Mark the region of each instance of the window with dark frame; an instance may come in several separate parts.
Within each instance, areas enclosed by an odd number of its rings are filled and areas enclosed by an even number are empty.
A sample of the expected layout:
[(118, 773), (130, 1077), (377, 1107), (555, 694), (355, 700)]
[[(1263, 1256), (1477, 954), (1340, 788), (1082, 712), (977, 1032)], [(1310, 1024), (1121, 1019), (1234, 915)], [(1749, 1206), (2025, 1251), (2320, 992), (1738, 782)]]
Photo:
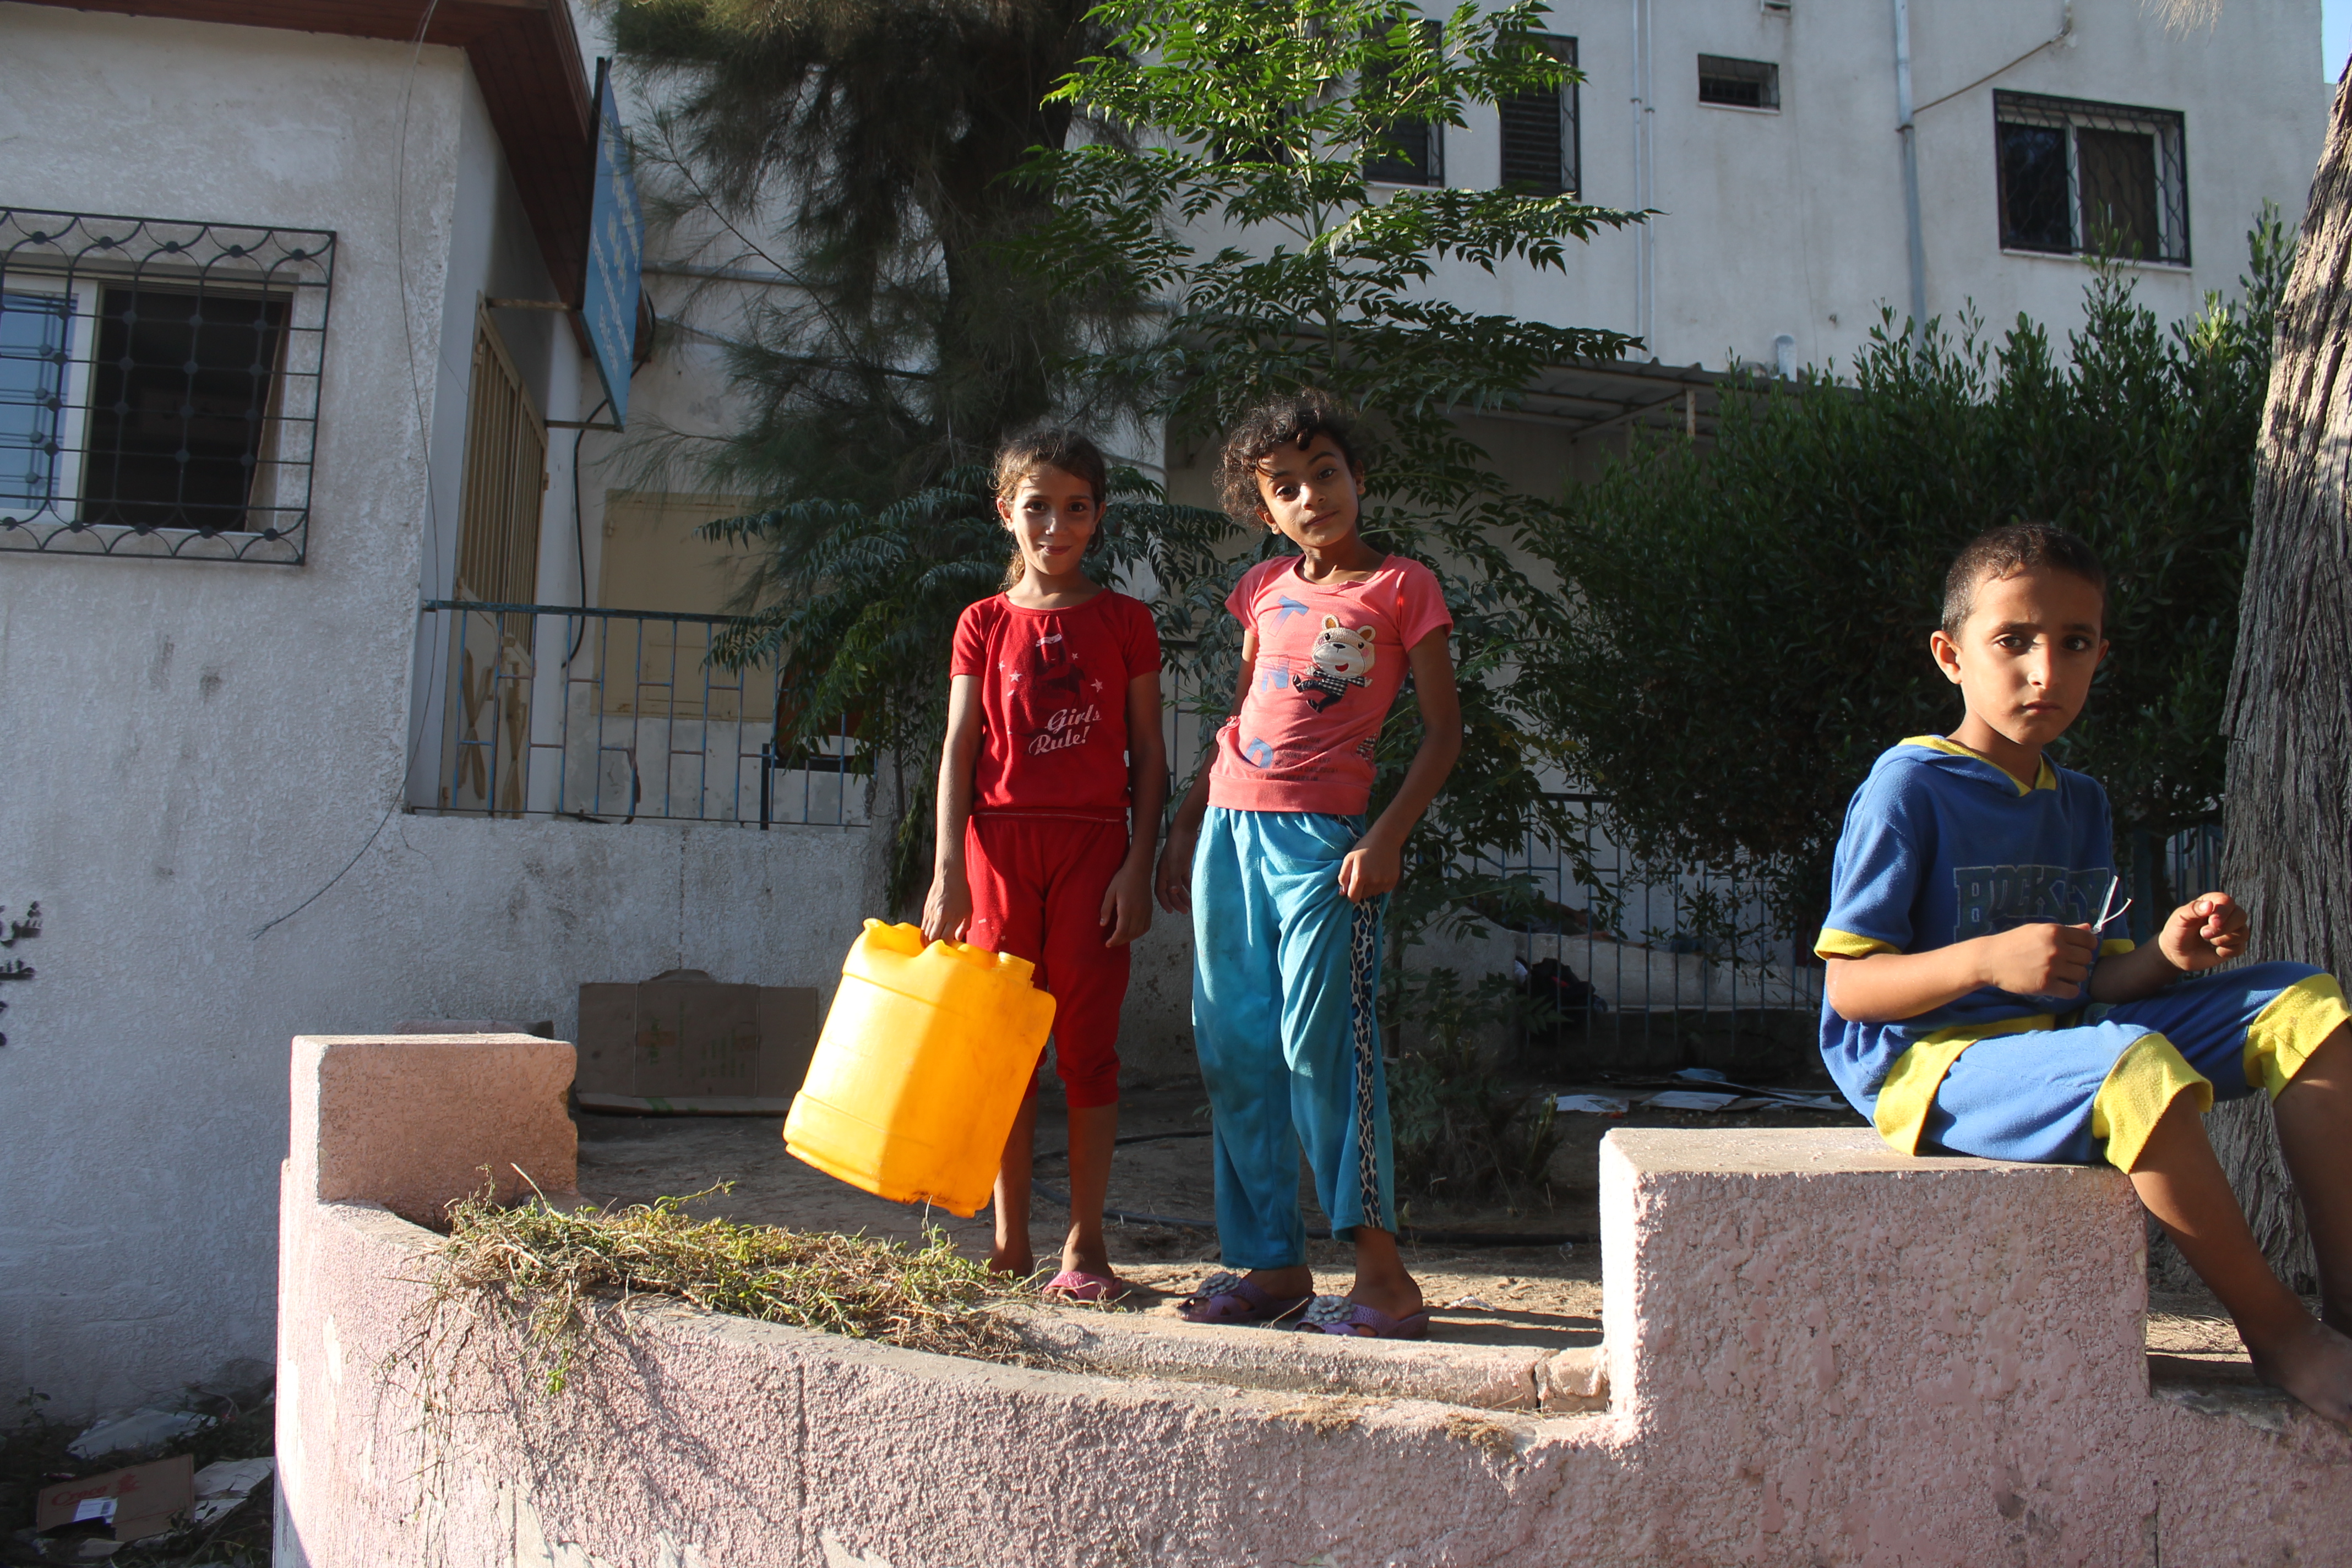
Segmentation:
[[(1442, 126), (1422, 120), (1399, 120), (1387, 128), (1386, 138), (1399, 148), (1397, 153), (1369, 156), (1364, 165), (1367, 182), (1433, 187), (1444, 185)], [(1425, 38), (1433, 47), (1442, 37), (1442, 23), (1427, 19), (1421, 24)]]
[(2126, 259), (2186, 265), (2189, 260), (2184, 119), (2179, 112), (1996, 91), (1994, 97), (2001, 247), (2060, 255), (2112, 254)]
[(1697, 58), (1700, 103), (1709, 105), (1777, 111), (1780, 107), (1778, 63), (1700, 54)]
[(330, 233), (0, 207), (0, 550), (299, 563), (306, 556), (311, 464), (335, 237)]
[(249, 505), (276, 384), (287, 302), (282, 299), (150, 288), (101, 288), (81, 500), (84, 523), (221, 532), (254, 531)]
[[(1577, 82), (1564, 79), (1555, 89), (1513, 95), (1500, 100), (1501, 181), (1505, 187), (1540, 196), (1576, 195), (1580, 189)], [(1569, 37), (1547, 36), (1535, 40), (1568, 68), (1577, 65), (1577, 39)]]

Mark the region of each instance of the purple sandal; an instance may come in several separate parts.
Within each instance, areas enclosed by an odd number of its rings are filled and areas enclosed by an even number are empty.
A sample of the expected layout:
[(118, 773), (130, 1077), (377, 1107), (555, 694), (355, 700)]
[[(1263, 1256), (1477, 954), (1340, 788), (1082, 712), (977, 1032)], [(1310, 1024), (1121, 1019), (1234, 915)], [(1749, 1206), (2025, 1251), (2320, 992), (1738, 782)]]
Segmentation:
[(1311, 1299), (1305, 1296), (1288, 1299), (1276, 1298), (1236, 1272), (1220, 1271), (1204, 1279), (1195, 1292), (1178, 1304), (1178, 1315), (1190, 1322), (1229, 1325), (1251, 1325), (1273, 1323), (1296, 1312)]
[(1343, 1296), (1315, 1296), (1298, 1323), (1300, 1331), (1315, 1331), (1337, 1336), (1406, 1340), (1426, 1339), (1431, 1319), (1425, 1309), (1398, 1320), (1370, 1306), (1356, 1303)]

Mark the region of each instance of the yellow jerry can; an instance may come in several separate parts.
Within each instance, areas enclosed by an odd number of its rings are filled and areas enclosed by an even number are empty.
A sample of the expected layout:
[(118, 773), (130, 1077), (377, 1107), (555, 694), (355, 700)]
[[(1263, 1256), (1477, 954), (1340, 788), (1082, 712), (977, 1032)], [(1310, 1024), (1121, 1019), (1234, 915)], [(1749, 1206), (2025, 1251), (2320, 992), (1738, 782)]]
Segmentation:
[(961, 943), (923, 942), (919, 927), (868, 919), (844, 963), (843, 979), (782, 1132), (789, 1152), (817, 1169), (893, 1202), (928, 1201), (961, 1216), (971, 1216), (989, 1201), (1004, 1144), (1049, 1033), (1055, 1011), (1053, 997), (1034, 985), (1031, 962)]

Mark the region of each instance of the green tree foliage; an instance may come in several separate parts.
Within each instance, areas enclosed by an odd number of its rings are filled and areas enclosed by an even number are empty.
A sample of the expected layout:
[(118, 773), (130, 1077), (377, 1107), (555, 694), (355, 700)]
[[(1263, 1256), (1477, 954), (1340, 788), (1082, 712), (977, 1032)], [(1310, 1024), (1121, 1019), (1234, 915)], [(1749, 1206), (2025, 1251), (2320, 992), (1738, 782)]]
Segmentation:
[(2111, 573), (2107, 628), (2113, 646), (2085, 713), (2056, 752), (2107, 786), (2120, 836), (2210, 818), (2223, 788), (2221, 703), (2234, 646), (2258, 426), (2289, 245), (2268, 211), (2251, 234), (2252, 267), (2238, 304), (2210, 298), (2200, 316), (2163, 331), (2118, 267), (2101, 267), (2087, 284), (2085, 319), (2061, 363), (2042, 329), (2021, 317), (1996, 346), (1968, 321), (1956, 335), (1933, 323), (1916, 358), (1891, 314), (1873, 336), (1849, 388), (1809, 374), (1800, 389), (1752, 378), (1738, 383), (1712, 453), (1673, 439), (1640, 444), (1527, 537), (1570, 588), (1529, 671), (1530, 700), (1552, 731), (1573, 739), (1576, 769), (1612, 796), (1631, 848), (1660, 866), (1759, 868), (1786, 930), (1808, 930), (1827, 905), (1828, 867), (1847, 800), (1879, 752), (1905, 735), (1949, 731), (1958, 700), (1927, 652), (1950, 556), (1974, 533), (2011, 520), (2048, 520), (2087, 539)]
[[(1054, 212), (1019, 247), (1045, 279), (1080, 294), (1165, 300), (1164, 329), (1139, 345), (1090, 355), (1087, 374), (1160, 410), (1179, 437), (1212, 439), (1243, 409), (1270, 395), (1320, 384), (1369, 416), (1367, 532), (1437, 570), (1453, 609), (1467, 736), (1462, 763), (1413, 843), (1391, 921), (1400, 940), (1498, 889), (1468, 871), (1472, 857), (1512, 847), (1546, 809), (1538, 783), (1546, 757), (1512, 679), (1531, 632), (1529, 585), (1504, 549), (1548, 504), (1515, 492), (1456, 425), (1458, 416), (1512, 405), (1538, 372), (1568, 359), (1617, 356), (1632, 341), (1617, 333), (1471, 312), (1443, 299), (1443, 268), (1564, 269), (1570, 245), (1636, 216), (1559, 196), (1367, 183), (1366, 160), (1405, 152), (1400, 134), (1413, 125), (1461, 126), (1465, 105), (1559, 86), (1563, 68), (1534, 40), (1544, 7), (1528, 2), (1489, 12), (1467, 4), (1432, 22), (1401, 0), (1117, 0), (1092, 14), (1113, 41), (1056, 89), (1051, 99), (1127, 132), (1041, 153), (1027, 180), (1054, 197)], [(1217, 569), (1165, 576), (1170, 629), (1198, 633), (1213, 712), (1229, 691), (1235, 630), (1218, 606), (1237, 574), (1279, 541), (1239, 523)], [(1391, 716), (1381, 741), (1381, 795), (1394, 786), (1421, 736), (1410, 697)]]
[(668, 96), (637, 152), (664, 215), (719, 231), (747, 258), (792, 280), (754, 310), (733, 368), (755, 411), (747, 427), (712, 457), (713, 479), (768, 500), (844, 499), (879, 507), (914, 493), (956, 467), (986, 458), (1000, 436), (1055, 406), (1051, 366), (1122, 313), (1126, 300), (1048, 294), (1027, 271), (1005, 262), (1001, 246), (1034, 226), (1046, 205), (1041, 193), (1003, 177), (1038, 146), (1059, 146), (1071, 131), (1071, 110), (1043, 100), (1093, 39), (1076, 0), (612, 0), (613, 32), (623, 58)]
[[(718, 663), (771, 662), (785, 675), (778, 742), (791, 748), (850, 716), (861, 766), (895, 758), (899, 884), (927, 859), (928, 811), (910, 809), (943, 729), (948, 657), (958, 614), (999, 584), (1011, 547), (995, 518), (984, 467), (1005, 435), (1046, 416), (1100, 413), (1061, 372), (1078, 354), (1118, 343), (1138, 309), (1135, 294), (1048, 284), (1005, 248), (1047, 215), (1047, 193), (1007, 177), (1038, 148), (1062, 146), (1076, 115), (1046, 93), (1100, 37), (1073, 0), (612, 0), (613, 30), (624, 59), (669, 96), (636, 150), (659, 212), (687, 236), (714, 236), (721, 261), (769, 270), (789, 282), (754, 303), (730, 353), (735, 384), (752, 410), (743, 427), (691, 458), (710, 488), (755, 499), (759, 510), (709, 525), (707, 535), (745, 547), (757, 565), (740, 596), (751, 623), (719, 642)], [(1190, 514), (1157, 508), (1149, 486), (1130, 472), (1110, 532), (1181, 549)]]

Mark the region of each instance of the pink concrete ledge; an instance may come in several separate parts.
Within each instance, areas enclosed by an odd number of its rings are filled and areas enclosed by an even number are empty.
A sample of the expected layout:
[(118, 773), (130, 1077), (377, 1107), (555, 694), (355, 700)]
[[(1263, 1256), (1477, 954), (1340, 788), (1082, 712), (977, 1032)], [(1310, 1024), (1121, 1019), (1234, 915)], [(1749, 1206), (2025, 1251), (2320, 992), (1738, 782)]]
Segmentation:
[[(405, 1353), (424, 1319), (420, 1265), (435, 1238), (410, 1222), (479, 1184), (481, 1166), (522, 1165), (551, 1194), (568, 1184), (571, 1129), (561, 1106), (571, 1047), (533, 1037), (298, 1039), (282, 1216), (279, 1415), (280, 1568), (416, 1563), (579, 1568), (998, 1568), (1031, 1564), (1612, 1564), (2352, 1563), (2352, 1434), (2278, 1406), (2262, 1425), (2150, 1396), (2143, 1352), (2141, 1222), (2126, 1184), (2109, 1172), (1889, 1157), (1866, 1132), (1612, 1132), (1602, 1151), (1606, 1412), (1569, 1416), (1416, 1396), (1449, 1379), (1390, 1368), (1395, 1394), (1311, 1393), (1352, 1374), (1276, 1364), (1254, 1375), (1323, 1382), (1233, 1387), (1169, 1358), (1187, 1337), (1074, 1351), (1135, 1373), (1003, 1368), (661, 1305), (599, 1341), (563, 1394), (539, 1393), (497, 1326), (460, 1307), (437, 1326), (474, 1337), (456, 1379), (426, 1400)], [(1532, 1368), (1535, 1394), (1595, 1403), (1603, 1375), (1589, 1356)], [(1504, 1403), (1529, 1402), (1514, 1367)]]

